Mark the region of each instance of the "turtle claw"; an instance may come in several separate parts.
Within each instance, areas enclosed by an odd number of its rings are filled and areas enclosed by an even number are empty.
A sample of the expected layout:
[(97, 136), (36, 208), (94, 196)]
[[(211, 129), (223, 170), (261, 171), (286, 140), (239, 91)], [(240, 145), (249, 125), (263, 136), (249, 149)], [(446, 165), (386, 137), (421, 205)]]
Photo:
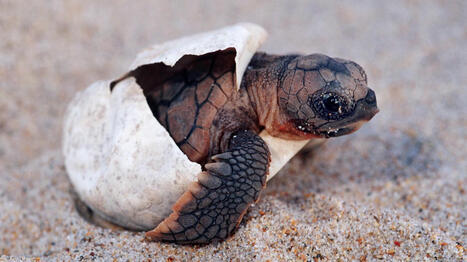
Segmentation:
[(150, 240), (158, 240), (183, 244), (201, 244), (224, 240), (236, 229), (247, 210), (249, 206), (258, 200), (261, 191), (265, 185), (270, 161), (263, 161), (269, 158), (269, 151), (263, 140), (257, 135), (249, 131), (239, 133), (233, 140), (232, 146), (228, 152), (217, 155), (212, 158), (215, 162), (210, 163), (205, 165), (206, 170), (198, 175), (198, 182), (192, 183), (187, 191), (181, 196), (173, 207), (173, 213), (161, 223), (152, 231), (145, 233)]
[(227, 163), (223, 162), (213, 162), (215, 163), (210, 163), (205, 165), (205, 168), (211, 172), (221, 176), (229, 176), (232, 174), (232, 170), (231, 166)]
[(232, 153), (230, 152), (225, 152), (227, 153), (223, 153), (212, 156), (211, 158), (213, 161), (224, 160), (228, 160), (232, 158)]

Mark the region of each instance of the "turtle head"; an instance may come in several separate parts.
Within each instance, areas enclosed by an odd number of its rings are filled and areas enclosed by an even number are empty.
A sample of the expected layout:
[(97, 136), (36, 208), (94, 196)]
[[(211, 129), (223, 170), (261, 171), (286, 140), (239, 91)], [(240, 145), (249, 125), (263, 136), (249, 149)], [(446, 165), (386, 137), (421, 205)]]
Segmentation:
[(351, 133), (359, 129), (364, 123), (368, 121), (379, 111), (377, 107), (375, 92), (367, 87), (367, 78), (363, 68), (354, 62), (337, 58), (332, 58), (319, 54), (312, 55), (295, 57), (286, 65), (278, 87), (279, 117), (282, 124), (281, 136), (296, 139), (316, 137), (335, 137)]

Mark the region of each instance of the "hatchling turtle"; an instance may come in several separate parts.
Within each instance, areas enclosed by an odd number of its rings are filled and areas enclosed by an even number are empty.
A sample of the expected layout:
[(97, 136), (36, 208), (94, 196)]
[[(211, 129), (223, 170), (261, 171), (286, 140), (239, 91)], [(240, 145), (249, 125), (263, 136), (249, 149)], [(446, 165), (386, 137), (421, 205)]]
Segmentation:
[[(261, 191), (265, 188), (271, 162), (270, 144), (262, 138), (265, 131), (269, 136), (293, 143), (318, 138), (327, 138), (345, 135), (356, 131), (364, 123), (370, 120), (378, 111), (375, 94), (367, 85), (367, 77), (362, 67), (352, 61), (319, 54), (303, 55), (275, 55), (249, 50), (252, 55), (246, 55), (236, 47), (226, 44), (224, 48), (206, 48), (209, 52), (183, 52), (170, 63), (164, 61), (143, 63), (135, 67), (122, 77), (112, 82), (108, 87), (111, 93), (128, 79), (133, 79), (141, 90), (152, 114), (165, 129), (178, 147), (190, 160), (203, 166), (201, 172), (174, 204), (170, 215), (145, 235), (150, 239), (186, 244), (205, 243), (226, 239), (235, 231), (250, 205), (258, 201)], [(163, 49), (159, 57), (171, 52)], [(248, 28), (253, 25), (240, 25)]]

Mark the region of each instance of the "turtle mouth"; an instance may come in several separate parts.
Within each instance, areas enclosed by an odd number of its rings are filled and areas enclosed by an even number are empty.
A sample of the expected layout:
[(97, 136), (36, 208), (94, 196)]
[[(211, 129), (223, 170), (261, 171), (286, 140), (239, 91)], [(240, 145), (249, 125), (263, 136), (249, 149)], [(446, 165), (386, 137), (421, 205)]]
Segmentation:
[(337, 123), (328, 123), (320, 127), (316, 128), (312, 125), (308, 124), (306, 121), (296, 120), (293, 121), (295, 128), (304, 134), (314, 137), (327, 138), (336, 137), (346, 135), (354, 132), (360, 128), (367, 121), (365, 120), (355, 122), (353, 121), (348, 121)]
[(335, 127), (329, 126), (322, 128), (320, 128), (317, 132), (321, 137), (327, 138), (336, 137), (350, 134), (358, 130), (363, 124), (367, 122), (367, 120), (360, 120), (362, 121), (352, 122), (346, 125), (338, 125), (341, 127)]
[(329, 123), (318, 128), (317, 133), (321, 136), (325, 138), (336, 137), (345, 135), (350, 134), (358, 130), (363, 125), (369, 121), (379, 110), (375, 109), (370, 115), (365, 114), (356, 118), (357, 119), (353, 118), (346, 121), (337, 122), (333, 123)]
[(331, 128), (327, 130), (319, 131), (318, 130), (319, 135), (325, 138), (328, 138), (341, 136), (349, 134), (357, 130), (358, 128), (345, 127), (343, 128)]

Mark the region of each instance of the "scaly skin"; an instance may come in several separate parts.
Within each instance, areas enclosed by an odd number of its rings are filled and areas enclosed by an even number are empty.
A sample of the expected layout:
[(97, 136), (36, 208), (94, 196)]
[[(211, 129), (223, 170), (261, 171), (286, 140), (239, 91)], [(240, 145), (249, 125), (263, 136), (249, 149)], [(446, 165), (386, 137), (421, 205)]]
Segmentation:
[(154, 230), (147, 233), (148, 238), (179, 243), (200, 244), (222, 240), (228, 237), (238, 225), (250, 205), (259, 199), (260, 193), (265, 186), (270, 159), (270, 155), (267, 146), (259, 136), (250, 131), (242, 131), (235, 134), (231, 142), (230, 148), (223, 153), (216, 155), (212, 158), (213, 162), (206, 164), (206, 170), (198, 176), (198, 182), (192, 184), (173, 207), (173, 213)]
[(270, 154), (266, 144), (257, 134), (265, 128), (271, 135), (292, 140), (309, 139), (315, 137), (332, 137), (347, 134), (355, 131), (378, 112), (374, 92), (368, 88), (366, 75), (361, 67), (353, 62), (318, 54), (305, 56), (294, 55), (279, 56), (256, 53), (245, 72), (239, 91), (235, 87), (235, 50), (231, 48), (199, 56), (185, 55), (172, 67), (159, 63), (140, 67), (126, 75), (134, 77), (143, 90), (153, 114), (168, 131), (182, 151), (192, 160), (204, 165), (204, 171), (174, 205), (172, 214), (146, 235), (151, 239), (185, 244), (202, 243), (223, 240), (233, 233), (250, 205), (259, 199), (260, 193), (265, 185), (270, 159)]

